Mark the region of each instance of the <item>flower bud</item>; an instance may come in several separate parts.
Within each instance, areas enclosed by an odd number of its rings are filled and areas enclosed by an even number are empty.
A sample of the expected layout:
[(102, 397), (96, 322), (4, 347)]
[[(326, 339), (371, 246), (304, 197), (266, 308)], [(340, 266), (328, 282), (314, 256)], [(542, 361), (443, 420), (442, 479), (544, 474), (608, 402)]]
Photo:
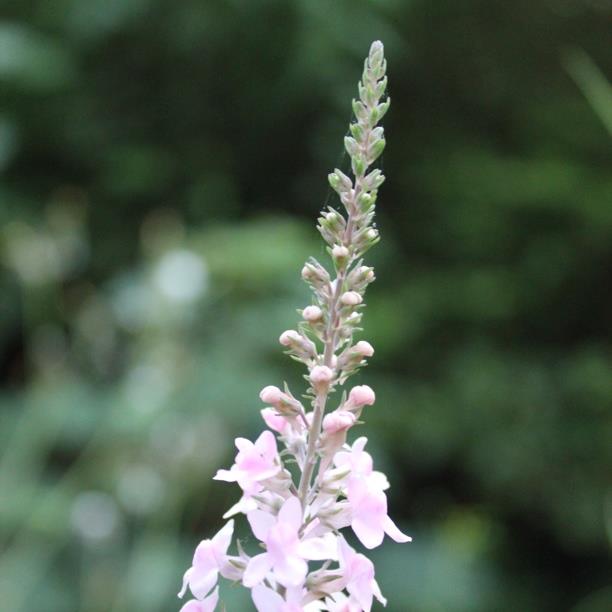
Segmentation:
[(366, 357), (371, 357), (374, 353), (374, 349), (370, 343), (364, 340), (357, 342), (353, 348), (353, 350), (365, 358)]
[(357, 202), (361, 211), (366, 212), (370, 210), (375, 203), (377, 197), (371, 192), (364, 192), (360, 194)]
[(379, 169), (373, 169), (364, 179), (364, 184), (367, 190), (370, 191), (377, 190), (381, 186), (385, 179), (384, 174), (383, 176)]
[(302, 337), (297, 331), (293, 330), (285, 330), (279, 338), (279, 342), (282, 346), (289, 347), (296, 344), (300, 344), (302, 341)]
[(332, 254), (334, 258), (347, 258), (349, 255), (349, 250), (344, 246), (339, 245), (335, 245), (332, 250)]
[(377, 40), (372, 43), (370, 49), (368, 57), (368, 63), (371, 69), (375, 69), (379, 67), (382, 63), (384, 58), (384, 47), (381, 41)]
[(333, 371), (329, 367), (325, 366), (315, 366), (311, 371), (309, 377), (314, 386), (324, 386), (328, 384), (332, 380), (333, 376)]
[(335, 264), (337, 268), (342, 268), (345, 266), (350, 254), (348, 248), (344, 246), (340, 245), (335, 245), (332, 250), (332, 255)]
[(280, 402), (284, 395), (282, 391), (276, 386), (269, 385), (263, 388), (260, 393), (259, 397), (264, 403), (272, 405), (276, 405)]
[(347, 430), (355, 424), (356, 420), (355, 415), (348, 411), (344, 410), (337, 410), (330, 413), (325, 416), (322, 423), (323, 429), (326, 433), (331, 434)]
[(359, 407), (366, 405), (370, 406), (374, 404), (375, 400), (375, 393), (369, 386), (365, 385), (353, 387), (349, 394), (348, 401), (352, 406)]
[(305, 281), (310, 283), (315, 287), (322, 287), (331, 281), (329, 274), (321, 264), (313, 260), (306, 263), (302, 269), (301, 273), (302, 277)]
[(379, 138), (381, 139), (375, 141), (368, 149), (368, 160), (370, 164), (379, 157), (383, 152), (386, 145), (386, 140), (383, 138)]
[(302, 315), (305, 320), (311, 323), (319, 322), (323, 317), (323, 311), (316, 305), (306, 306), (302, 312)]
[(342, 294), (341, 299), (342, 304), (349, 306), (355, 306), (360, 304), (363, 300), (360, 294), (354, 291), (349, 291)]
[(344, 140), (345, 149), (351, 158), (352, 158), (360, 154), (361, 150), (359, 145), (355, 139), (351, 137), (347, 136)]

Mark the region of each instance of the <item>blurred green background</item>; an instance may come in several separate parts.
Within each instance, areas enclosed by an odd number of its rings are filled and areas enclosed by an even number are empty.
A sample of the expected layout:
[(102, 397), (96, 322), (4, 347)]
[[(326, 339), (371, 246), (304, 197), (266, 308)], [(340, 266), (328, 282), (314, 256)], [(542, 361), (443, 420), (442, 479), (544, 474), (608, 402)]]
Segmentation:
[[(607, 0), (406, 0), (54, 0), (2, 0), (0, 18), (0, 608), (9, 612), (166, 612), (180, 608), (176, 593), (196, 543), (221, 527), (221, 513), (238, 498), (238, 488), (210, 480), (216, 469), (231, 464), (234, 436), (255, 436), (261, 428), (257, 393), (266, 384), (300, 383), (301, 369), (281, 355), (276, 339), (310, 298), (298, 275), (307, 255), (325, 256), (313, 222), (323, 203), (334, 203), (325, 176), (334, 165), (348, 166), (341, 147), (362, 62), (373, 38), (386, 44), (392, 100), (378, 222), (384, 240), (370, 255), (379, 280), (369, 291), (364, 336), (378, 349), (370, 367), (355, 380), (375, 387), (379, 401), (366, 414), (371, 451), (392, 482), (390, 512), (415, 541), (407, 546), (387, 543), (373, 554), (390, 612), (523, 611), (611, 611), (610, 550), (612, 535), (612, 95), (604, 75), (612, 76), (612, 3)], [(243, 589), (223, 590), (229, 611), (252, 609)]]

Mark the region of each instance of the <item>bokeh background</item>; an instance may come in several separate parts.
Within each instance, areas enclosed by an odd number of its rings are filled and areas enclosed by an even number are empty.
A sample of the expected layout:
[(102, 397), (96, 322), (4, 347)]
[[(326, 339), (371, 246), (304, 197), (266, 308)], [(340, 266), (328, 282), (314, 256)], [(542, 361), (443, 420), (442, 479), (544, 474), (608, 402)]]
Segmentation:
[[(356, 378), (376, 388), (379, 402), (367, 412), (367, 433), (378, 464), (390, 475), (392, 515), (415, 540), (410, 546), (387, 543), (373, 555), (390, 612), (523, 611), (605, 612), (612, 609), (610, 550), (612, 531), (612, 93), (612, 3), (607, 0), (370, 0), (33, 0), (2, 0), (0, 22), (0, 607), (8, 612), (166, 612), (181, 607), (175, 595), (196, 543), (220, 528), (222, 512), (239, 497), (237, 488), (210, 480), (216, 469), (231, 464), (234, 436), (255, 436), (260, 429), (258, 391), (266, 384), (300, 383), (300, 368), (282, 355), (276, 340), (310, 298), (298, 274), (307, 255), (325, 256), (313, 222), (323, 203), (335, 203), (325, 178), (331, 167), (348, 165), (341, 148), (363, 59), (373, 38), (385, 41), (389, 65), (391, 106), (378, 222), (384, 241), (369, 255), (379, 279), (369, 290), (365, 337), (378, 349), (371, 365)], [(252, 609), (243, 589), (228, 587), (223, 594), (229, 611)]]

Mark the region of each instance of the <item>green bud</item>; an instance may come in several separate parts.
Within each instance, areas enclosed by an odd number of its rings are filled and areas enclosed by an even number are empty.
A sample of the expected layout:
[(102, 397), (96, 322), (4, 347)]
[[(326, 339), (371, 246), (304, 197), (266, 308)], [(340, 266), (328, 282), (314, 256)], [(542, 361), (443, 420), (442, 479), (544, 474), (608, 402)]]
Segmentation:
[(333, 190), (339, 193), (341, 192), (341, 181), (339, 175), (338, 177), (336, 173), (330, 173), (328, 176), (328, 181)]
[(360, 148), (357, 142), (354, 138), (346, 136), (344, 142), (345, 148), (349, 156), (353, 157), (360, 154)]
[(371, 46), (368, 57), (368, 62), (370, 67), (374, 69), (380, 67), (384, 59), (384, 47), (381, 41), (374, 41)]
[(362, 141), (363, 139), (363, 127), (358, 123), (352, 123), (350, 126), (350, 131), (354, 138), (358, 141)]
[(361, 157), (354, 157), (352, 160), (352, 166), (355, 176), (363, 176), (367, 167), (365, 160)]
[(386, 89), (388, 80), (386, 76), (376, 85), (376, 97), (378, 98), (382, 97)]
[(359, 195), (358, 202), (357, 202), (360, 209), (364, 212), (366, 212), (371, 209), (374, 204), (376, 200), (376, 196), (372, 193), (368, 192), (364, 192)]
[(353, 111), (356, 118), (362, 121), (368, 120), (368, 112), (366, 108), (362, 102), (358, 100), (353, 100), (352, 105)]
[(388, 97), (386, 101), (380, 104), (376, 107), (377, 115), (377, 121), (379, 121), (383, 118), (387, 111), (390, 105), (390, 98)]
[(380, 138), (380, 139), (373, 143), (369, 149), (369, 155), (370, 163), (379, 157), (382, 153), (384, 149), (386, 144), (386, 140), (384, 138)]

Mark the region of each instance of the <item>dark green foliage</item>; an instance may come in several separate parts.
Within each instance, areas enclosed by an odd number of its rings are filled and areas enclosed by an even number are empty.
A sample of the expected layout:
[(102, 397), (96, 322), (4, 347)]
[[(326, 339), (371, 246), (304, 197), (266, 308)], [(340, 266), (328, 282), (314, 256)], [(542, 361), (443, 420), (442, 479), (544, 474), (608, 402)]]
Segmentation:
[[(333, 166), (348, 167), (342, 145), (363, 57), (373, 39), (385, 41), (392, 106), (385, 120), (387, 142), (383, 162), (387, 180), (377, 205), (381, 242), (371, 253), (379, 281), (370, 289), (364, 327), (378, 353), (358, 380), (374, 386), (379, 401), (364, 416), (374, 455), (390, 476), (392, 514), (415, 542), (402, 548), (389, 543), (377, 556), (377, 574), (392, 611), (602, 611), (612, 609), (609, 561), (612, 506), (612, 143), (601, 105), (606, 88), (583, 80), (598, 75), (575, 57), (584, 51), (604, 75), (612, 76), (611, 5), (593, 0), (417, 1), (61, 0), (3, 3), (0, 25), (0, 368), (0, 589), (3, 611), (163, 612), (181, 607), (174, 597), (196, 542), (221, 526), (221, 513), (238, 497), (209, 478), (231, 460), (233, 436), (257, 434), (260, 387), (298, 379), (298, 369), (283, 359), (275, 338), (296, 320), (295, 310), (310, 299), (298, 276), (304, 260), (324, 252), (314, 226), (319, 209), (335, 200), (325, 178)], [(238, 588), (224, 593), (229, 610), (249, 610)]]

